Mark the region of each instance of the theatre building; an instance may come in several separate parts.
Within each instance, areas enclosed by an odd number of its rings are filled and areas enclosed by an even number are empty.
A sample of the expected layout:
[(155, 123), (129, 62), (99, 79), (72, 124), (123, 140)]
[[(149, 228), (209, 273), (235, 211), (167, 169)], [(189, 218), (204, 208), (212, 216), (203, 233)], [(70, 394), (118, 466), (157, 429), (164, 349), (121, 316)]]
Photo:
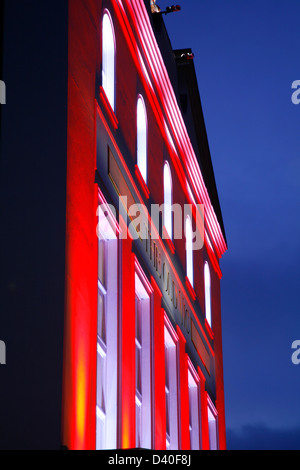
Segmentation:
[[(195, 72), (192, 49), (173, 50), (164, 23), (164, 13), (180, 15), (176, 7), (167, 8), (163, 0), (159, 6), (149, 0), (70, 0), (67, 8), (68, 56), (65, 61), (67, 84), (65, 127), (65, 167), (66, 175), (65, 198), (60, 201), (65, 210), (64, 265), (57, 273), (64, 276), (64, 295), (53, 316), (55, 333), (60, 360), (49, 368), (49, 384), (57, 374), (61, 379), (61, 394), (56, 396), (60, 406), (55, 408), (60, 417), (59, 429), (49, 420), (60, 435), (61, 445), (69, 449), (127, 449), (134, 448), (178, 450), (226, 449), (220, 292), (221, 270), (218, 262), (227, 249), (223, 224)], [(53, 172), (59, 172), (59, 165), (53, 153)], [(7, 347), (7, 368), (9, 363), (9, 347)], [(47, 402), (42, 409), (47, 415)]]

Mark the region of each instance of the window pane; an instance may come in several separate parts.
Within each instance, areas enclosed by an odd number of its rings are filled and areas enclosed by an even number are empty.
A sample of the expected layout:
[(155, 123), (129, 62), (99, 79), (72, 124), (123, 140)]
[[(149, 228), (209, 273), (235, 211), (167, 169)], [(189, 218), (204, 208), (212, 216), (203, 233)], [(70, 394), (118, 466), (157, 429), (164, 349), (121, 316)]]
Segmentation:
[(112, 23), (109, 16), (106, 12), (103, 17), (102, 36), (102, 85), (111, 106), (114, 111), (115, 109), (115, 50), (114, 35)]
[(207, 321), (211, 327), (211, 285), (210, 272), (209, 267), (207, 262), (206, 261), (204, 270), (205, 288), (205, 313)]
[(189, 407), (190, 429), (190, 438), (191, 450), (200, 450), (200, 437), (199, 414), (199, 395), (198, 384), (195, 380), (192, 374), (189, 369), (188, 375), (189, 391)]
[(98, 247), (98, 278), (101, 284), (105, 287), (106, 284), (105, 279), (105, 241), (100, 239), (99, 238)]
[(141, 448), (142, 446), (142, 410), (141, 403), (138, 397), (136, 397), (136, 446), (137, 448)]
[(209, 432), (209, 436), (210, 450), (217, 450), (218, 446), (217, 435), (217, 421), (215, 416), (211, 410), (209, 406), (208, 408), (208, 416)]
[(165, 393), (166, 405), (166, 418), (167, 440), (167, 447), (171, 450), (178, 450), (178, 403), (177, 368), (177, 361), (176, 344), (173, 340), (166, 326), (165, 327), (165, 359), (166, 381)]
[(96, 443), (97, 449), (100, 449), (105, 447), (105, 417), (98, 408), (97, 411), (96, 430)]
[(186, 228), (185, 232), (186, 240), (186, 270), (187, 276), (192, 286), (194, 285), (193, 264), (193, 239), (192, 226), (191, 222), (190, 217), (186, 217)]
[(101, 349), (100, 351), (98, 346), (97, 374), (97, 407), (100, 409), (103, 414), (105, 417), (106, 407), (106, 355)]
[(140, 393), (138, 394), (142, 395), (142, 372), (141, 367), (142, 369), (141, 358), (141, 348), (140, 346), (136, 344), (136, 390)]
[(142, 345), (142, 320), (141, 316), (142, 312), (141, 313), (142, 307), (142, 301), (136, 296), (135, 300), (136, 304), (136, 338), (140, 345)]
[(164, 169), (164, 225), (167, 231), (169, 236), (172, 240), (173, 237), (172, 216), (172, 186), (171, 175), (169, 166), (167, 162), (165, 162)]
[(170, 445), (170, 393), (168, 389), (166, 389), (166, 437), (168, 445), (169, 447)]
[(118, 328), (118, 284), (115, 279), (118, 279), (118, 242), (117, 237), (113, 238), (112, 228), (107, 221), (106, 225), (100, 222), (104, 220), (102, 216), (103, 212), (99, 211), (99, 225), (100, 229), (98, 235), (99, 239), (98, 246), (98, 278), (97, 333), (98, 337), (97, 344), (97, 377), (96, 398), (97, 402), (96, 415), (96, 443), (97, 449), (115, 448), (117, 444), (117, 382)]
[(146, 112), (144, 102), (140, 96), (137, 103), (137, 164), (144, 180), (147, 184), (147, 127)]
[(105, 298), (102, 292), (98, 289), (98, 336), (102, 341), (105, 345), (106, 343), (106, 329), (105, 302)]

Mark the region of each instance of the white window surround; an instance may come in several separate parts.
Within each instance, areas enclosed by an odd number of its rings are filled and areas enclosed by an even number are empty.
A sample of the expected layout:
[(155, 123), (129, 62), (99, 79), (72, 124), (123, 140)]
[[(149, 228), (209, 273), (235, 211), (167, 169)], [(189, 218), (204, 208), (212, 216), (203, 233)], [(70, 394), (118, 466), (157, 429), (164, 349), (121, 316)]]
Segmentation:
[(204, 274), (205, 294), (205, 316), (208, 323), (211, 328), (211, 322), (211, 279), (210, 270), (209, 266), (207, 262), (205, 262), (204, 269)]
[(210, 450), (218, 450), (218, 428), (217, 415), (217, 411), (211, 400), (209, 396), (207, 395), (208, 418), (209, 436), (209, 440)]
[(200, 408), (200, 379), (190, 359), (188, 357), (188, 377), (189, 399), (189, 413), (190, 435), (190, 446), (191, 450), (200, 450), (201, 448), (200, 431), (201, 427)]
[(177, 360), (178, 351), (177, 353), (178, 337), (165, 313), (164, 333), (165, 349), (165, 369), (166, 384), (165, 388), (166, 400), (166, 428), (167, 432), (166, 441), (166, 450), (178, 450), (179, 446), (179, 431), (178, 433), (179, 425), (178, 402), (178, 358)]
[(169, 163), (165, 160), (164, 167), (164, 212), (163, 216), (164, 220), (164, 226), (171, 240), (173, 240), (173, 234), (172, 211), (172, 178)]
[(151, 403), (151, 340), (153, 296), (153, 290), (151, 285), (142, 270), (136, 258), (135, 260), (135, 285), (136, 307), (136, 332), (135, 336), (136, 350), (136, 395), (135, 399), (136, 405), (136, 446), (145, 449), (151, 449), (152, 428), (151, 421), (152, 410)]
[(137, 165), (146, 185), (147, 183), (147, 142), (148, 138), (147, 133), (147, 116), (145, 104), (144, 100), (140, 94), (137, 100)]
[(194, 280), (193, 259), (193, 236), (192, 225), (191, 221), (190, 216), (186, 216), (185, 226), (186, 248), (186, 274), (189, 281), (192, 287), (194, 287)]
[(106, 9), (103, 14), (102, 27), (102, 86), (105, 92), (107, 98), (114, 112), (115, 112), (115, 52), (116, 48), (115, 43), (115, 36), (114, 31), (113, 24), (110, 13)]
[(109, 209), (106, 211), (102, 202), (98, 209), (98, 224), (97, 228), (98, 240), (98, 319), (97, 342), (97, 397), (96, 420), (96, 449), (105, 449), (116, 448), (117, 444), (117, 383), (118, 367), (117, 362), (118, 340), (118, 300), (119, 288), (117, 280), (118, 278), (118, 239), (116, 235), (116, 227), (111, 226), (105, 214)]

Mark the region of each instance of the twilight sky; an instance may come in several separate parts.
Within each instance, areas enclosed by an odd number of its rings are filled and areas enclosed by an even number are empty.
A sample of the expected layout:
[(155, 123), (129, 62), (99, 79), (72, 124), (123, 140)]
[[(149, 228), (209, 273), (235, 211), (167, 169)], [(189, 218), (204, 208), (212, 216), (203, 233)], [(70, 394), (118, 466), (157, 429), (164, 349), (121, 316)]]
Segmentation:
[[(228, 449), (300, 449), (300, 365), (294, 365), (291, 360), (293, 341), (300, 339), (300, 127), (300, 106), (292, 103), (292, 82), (300, 79), (299, 58), (300, 36), (300, 1), (294, 0), (180, 0), (181, 12), (168, 15), (165, 20), (173, 48), (191, 47), (195, 55), (194, 59), (229, 249), (220, 263), (223, 273), (222, 286), (223, 344)], [(157, 2), (162, 9), (171, 3), (161, 0)]]

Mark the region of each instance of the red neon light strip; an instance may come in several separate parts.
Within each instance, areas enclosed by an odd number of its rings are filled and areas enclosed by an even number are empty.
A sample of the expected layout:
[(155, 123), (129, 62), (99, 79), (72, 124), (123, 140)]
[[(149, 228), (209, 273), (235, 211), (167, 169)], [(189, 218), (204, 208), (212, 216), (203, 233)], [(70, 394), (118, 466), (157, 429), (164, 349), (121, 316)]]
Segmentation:
[(150, 196), (150, 192), (146, 184), (138, 166), (139, 165), (135, 165), (135, 173), (138, 180), (145, 196), (147, 200)]
[[(176, 155), (174, 155), (174, 150), (169, 142), (168, 131), (162, 126), (163, 118), (161, 114), (161, 106), (158, 102), (157, 97), (153, 90), (152, 84), (150, 83), (152, 91), (151, 94), (149, 87), (149, 77), (148, 73), (146, 74), (147, 80), (145, 78), (145, 65), (143, 61), (142, 67), (138, 60), (141, 55), (137, 47), (136, 41), (121, 1), (118, 1), (122, 9), (121, 15), (115, 3), (115, 11), (118, 18), (128, 45), (142, 82), (144, 84), (144, 88), (154, 113), (157, 119), (157, 123), (161, 131), (170, 154), (178, 177), (185, 195), (189, 201), (190, 199), (183, 175), (185, 172), (180, 163)], [(211, 259), (213, 256), (212, 263), (217, 273), (220, 279), (222, 275), (217, 259), (214, 259), (215, 255), (210, 248), (208, 251)], [(205, 239), (206, 249), (208, 246)], [(133, 22), (135, 23), (134, 17)], [(192, 184), (193, 188), (194, 184)]]
[[(121, 370), (120, 390), (121, 430), (121, 449), (135, 448), (135, 414), (135, 299), (134, 255), (132, 252), (132, 241), (128, 238), (122, 241), (122, 310), (121, 333), (121, 348), (119, 360), (122, 365)], [(123, 231), (127, 230), (125, 222), (121, 227)]]
[(131, 15), (136, 21), (132, 23), (137, 27), (137, 32), (150, 69), (155, 83), (158, 88), (157, 94), (161, 97), (163, 106), (169, 121), (183, 160), (187, 163), (187, 167), (192, 182), (192, 186), (199, 201), (204, 201), (208, 215), (208, 225), (212, 234), (212, 238), (216, 246), (219, 256), (221, 256), (227, 248), (217, 219), (210, 201), (196, 157), (193, 150), (179, 109), (175, 98), (174, 93), (158, 47), (153, 33), (145, 7), (141, 0), (125, 0)]
[(209, 335), (212, 340), (214, 339), (214, 335), (212, 330), (206, 318), (205, 319), (205, 326)]
[(186, 275), (185, 279), (186, 285), (191, 296), (194, 301), (196, 300), (196, 294), (193, 287), (192, 286), (188, 277)]
[(109, 117), (115, 129), (119, 128), (118, 127), (118, 121), (114, 112), (108, 100), (105, 92), (102, 86), (100, 88), (100, 94), (99, 94), (101, 101), (104, 106)]
[(163, 238), (167, 243), (172, 254), (176, 253), (175, 252), (175, 247), (164, 225), (163, 228)]

